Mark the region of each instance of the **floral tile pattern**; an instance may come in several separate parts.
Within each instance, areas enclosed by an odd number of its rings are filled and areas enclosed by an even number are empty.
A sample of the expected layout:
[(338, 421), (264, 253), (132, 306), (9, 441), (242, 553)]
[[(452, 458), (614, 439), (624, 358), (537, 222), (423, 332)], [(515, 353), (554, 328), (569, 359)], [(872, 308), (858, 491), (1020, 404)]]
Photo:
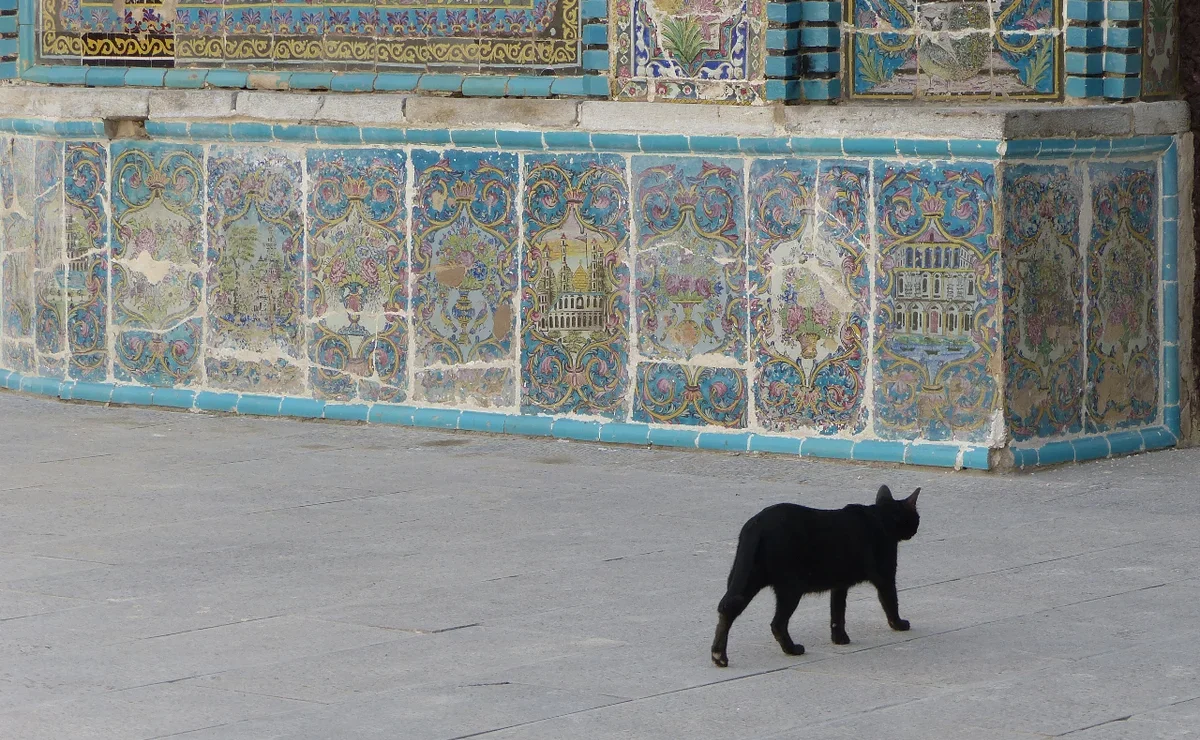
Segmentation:
[(319, 397), (329, 399), (402, 400), (406, 397), (408, 340), (407, 325), (409, 267), (406, 242), (405, 157), (403, 150), (315, 150), (308, 153), (309, 279), (307, 302), (311, 333), (309, 348), (311, 383)]
[(610, 10), (613, 21), (614, 74), (618, 97), (629, 99), (713, 100), (746, 103), (763, 100), (765, 72), (765, 0), (701, 0), (697, 3), (678, 0), (614, 0)]
[(525, 158), (525, 192), (522, 313), (521, 404), (525, 412), (569, 413), (624, 418), (627, 408), (630, 293), (628, 226), (629, 198), (623, 157), (612, 155), (538, 155)]
[(1144, 40), (1142, 77), (1142, 97), (1152, 98), (1174, 95), (1178, 87), (1182, 54), (1179, 46), (1180, 36), (1178, 0), (1144, 0)]
[(931, 2), (912, 0), (848, 0), (849, 29), (845, 47), (850, 97), (879, 97), (890, 98), (979, 96), (990, 97), (1046, 98), (1059, 96), (1062, 37), (1062, 0), (942, 0)]
[(826, 434), (862, 432), (866, 424), (865, 391), (870, 290), (866, 258), (870, 241), (868, 214), (870, 174), (866, 165), (829, 161), (787, 160), (755, 160), (751, 170), (750, 254), (751, 344), (755, 353), (755, 404), (758, 423), (771, 431), (806, 431)]
[[(222, 374), (223, 369), (251, 370), (253, 363), (212, 363), (207, 379), (218, 387), (245, 386), (256, 378), (267, 378), (277, 363), (297, 362), (303, 355), (303, 229), (300, 161), (290, 152), (268, 148), (212, 147), (208, 160), (208, 243), (207, 282), (208, 327), (207, 348), (226, 358), (233, 352), (258, 353), (265, 365), (262, 371), (230, 377)], [(288, 373), (288, 377), (300, 378), (300, 373)]]
[(874, 371), (876, 431), (883, 438), (985, 441), (999, 400), (997, 379), (999, 358), (993, 355), (999, 344), (999, 238), (994, 232), (996, 178), (991, 163), (947, 163), (902, 164), (879, 162), (875, 166), (880, 254), (876, 280), (875, 356), (878, 360)]
[(203, 289), (201, 265), (204, 259), (203, 227), (204, 195), (203, 154), (199, 146), (119, 141), (112, 145), (112, 309), (115, 335), (114, 377), (157, 385), (190, 385), (200, 380), (201, 368), (197, 363), (203, 331), (199, 313)]
[(66, 297), (63, 282), (64, 264), (62, 164), (62, 144), (51, 140), (36, 140), (34, 156), (35, 192), (33, 212), (34, 244), (34, 266), (33, 279), (36, 305), (34, 335), (40, 370), (46, 371), (54, 377), (60, 377), (64, 359), (58, 356), (65, 352), (66, 340), (65, 329)]
[(1080, 214), (1083, 204), (1083, 173), (1077, 165), (1014, 165), (1005, 170), (1004, 189), (1007, 204), (1004, 253), (1005, 350), (1007, 415), (1010, 433), (1018, 440), (1081, 432), (1082, 428), (1083, 387), (1083, 269), (1080, 248)]
[(108, 153), (104, 146), (90, 143), (67, 143), (64, 169), (67, 315), (67, 337), (70, 353), (69, 376), (74, 379), (85, 381), (102, 381), (108, 377), (108, 329), (107, 325), (109, 256), (108, 249), (109, 227), (106, 209), (107, 191)]
[(516, 386), (513, 370), (507, 367), (481, 368), (439, 368), (420, 371), (415, 374), (415, 398), (418, 402), (456, 406), (475, 405), (484, 408), (511, 407), (515, 404)]
[(34, 227), (31, 215), (34, 209), (34, 148), (32, 140), (0, 136), (0, 248), (0, 343), (3, 347), (4, 367), (23, 372), (35, 372), (37, 365), (34, 349), (35, 300), (34, 287)]
[(718, 367), (700, 367), (671, 363), (642, 363), (637, 366), (636, 389), (633, 417), (638, 422), (692, 425), (711, 425), (732, 428), (741, 428), (747, 425), (748, 393), (746, 371), (740, 368)]
[(415, 348), (414, 364), (418, 370), (434, 366), (458, 366), (470, 363), (495, 363), (514, 359), (515, 301), (518, 278), (516, 248), (518, 238), (517, 187), (519, 177), (517, 156), (509, 153), (437, 152), (415, 150), (411, 156), (415, 173), (415, 201), (413, 205), (413, 254), (414, 290), (411, 303)]
[(1158, 177), (1155, 162), (1128, 164), (1090, 164), (1092, 188), (1092, 230), (1088, 256), (1087, 293), (1088, 297), (1087, 368), (1088, 392), (1086, 410), (1087, 431), (1096, 432), (1151, 423), (1158, 415), (1159, 340), (1157, 259), (1158, 203)]

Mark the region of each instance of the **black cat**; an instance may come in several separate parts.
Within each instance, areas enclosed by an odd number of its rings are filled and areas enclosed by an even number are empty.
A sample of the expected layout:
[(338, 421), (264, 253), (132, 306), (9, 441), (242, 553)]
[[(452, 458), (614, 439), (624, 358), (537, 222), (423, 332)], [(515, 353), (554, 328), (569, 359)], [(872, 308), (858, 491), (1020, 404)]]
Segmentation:
[(907, 631), (910, 623), (899, 616), (896, 578), (898, 542), (913, 538), (920, 524), (916, 505), (920, 487), (902, 501), (896, 501), (887, 486), (880, 487), (874, 506), (851, 504), (840, 510), (820, 510), (789, 503), (772, 505), (749, 519), (742, 529), (725, 596), (718, 605), (719, 619), (711, 651), (713, 663), (723, 668), (729, 664), (726, 651), (729, 628), (762, 588), (772, 586), (776, 596), (776, 609), (770, 630), (786, 654), (802, 656), (805, 647), (792, 641), (787, 625), (803, 594), (830, 591), (832, 640), (837, 645), (850, 643), (844, 626), (848, 588), (867, 581), (874, 585), (891, 629)]

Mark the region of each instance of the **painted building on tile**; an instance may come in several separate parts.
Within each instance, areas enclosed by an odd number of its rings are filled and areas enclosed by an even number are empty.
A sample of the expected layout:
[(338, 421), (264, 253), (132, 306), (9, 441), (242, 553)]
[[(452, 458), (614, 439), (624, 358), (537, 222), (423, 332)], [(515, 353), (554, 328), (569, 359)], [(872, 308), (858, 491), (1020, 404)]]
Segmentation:
[(1178, 445), (1185, 434), (1195, 254), (1191, 211), (1193, 144), (1179, 90), (1180, 40), (1178, 0), (570, 0), (390, 1), (0, 0), (0, 379), (6, 387), (69, 400), (554, 436), (563, 438), (985, 469), (1047, 465)]

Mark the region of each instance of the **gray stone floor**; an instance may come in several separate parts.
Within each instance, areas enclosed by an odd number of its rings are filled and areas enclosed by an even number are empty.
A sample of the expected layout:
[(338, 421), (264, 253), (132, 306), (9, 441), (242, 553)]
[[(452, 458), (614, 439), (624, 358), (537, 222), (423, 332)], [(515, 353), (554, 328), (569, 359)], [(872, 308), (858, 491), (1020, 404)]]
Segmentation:
[[(0, 738), (69, 740), (180, 737), (188, 740), (493, 738), (497, 740), (776, 738), (1002, 739), (1067, 735), (1078, 740), (1200, 737), (1200, 452), (1168, 452), (1031, 474), (999, 476), (378, 428), (78, 406), (0, 393)], [(869, 499), (882, 481), (903, 492), (922, 485), (923, 530), (901, 549), (901, 610), (914, 626), (910, 633), (890, 632), (869, 588), (851, 591), (848, 647), (829, 643), (826, 598), (805, 599), (792, 621), (792, 633), (810, 652), (799, 659), (782, 655), (769, 635), (770, 595), (762, 594), (732, 631), (729, 669), (712, 667), (707, 647), (740, 523), (767, 503), (790, 500), (827, 508)]]

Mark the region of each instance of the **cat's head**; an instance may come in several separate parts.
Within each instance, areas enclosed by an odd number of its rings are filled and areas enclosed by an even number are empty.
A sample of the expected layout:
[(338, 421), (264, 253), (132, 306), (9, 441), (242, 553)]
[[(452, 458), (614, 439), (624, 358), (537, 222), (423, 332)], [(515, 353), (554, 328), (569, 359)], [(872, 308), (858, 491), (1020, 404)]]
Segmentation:
[(920, 517), (917, 508), (917, 501), (921, 488), (917, 487), (911, 495), (902, 500), (898, 501), (894, 499), (889, 488), (885, 486), (881, 486), (877, 494), (876, 505), (884, 514), (893, 525), (897, 538), (902, 541), (911, 539), (916, 533), (919, 527)]

